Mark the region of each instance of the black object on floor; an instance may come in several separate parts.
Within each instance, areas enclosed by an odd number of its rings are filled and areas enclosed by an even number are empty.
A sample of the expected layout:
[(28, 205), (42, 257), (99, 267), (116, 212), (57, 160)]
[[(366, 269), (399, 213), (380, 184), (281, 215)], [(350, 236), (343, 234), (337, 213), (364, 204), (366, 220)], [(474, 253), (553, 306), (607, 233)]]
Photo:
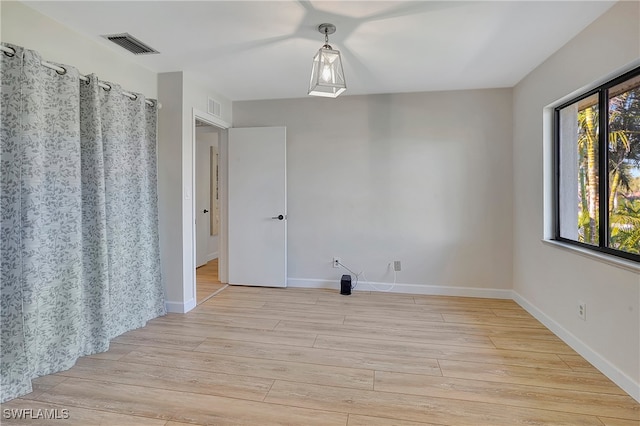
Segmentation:
[(351, 293), (351, 276), (347, 274), (343, 274), (341, 278), (341, 289), (340, 294), (345, 295), (350, 295)]

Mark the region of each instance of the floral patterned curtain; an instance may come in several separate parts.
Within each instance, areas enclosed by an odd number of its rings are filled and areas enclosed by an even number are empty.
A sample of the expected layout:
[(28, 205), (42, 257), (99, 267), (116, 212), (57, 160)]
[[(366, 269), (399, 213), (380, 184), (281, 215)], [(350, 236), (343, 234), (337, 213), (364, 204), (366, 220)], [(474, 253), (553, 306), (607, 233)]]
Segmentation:
[(156, 107), (148, 105), (140, 93), (135, 100), (125, 97), (117, 84), (108, 83), (110, 90), (101, 88), (95, 75), (91, 75), (88, 82), (80, 81), (78, 70), (66, 65), (62, 74), (41, 65), (42, 57), (36, 52), (3, 43), (15, 51), (14, 55), (0, 54), (0, 77), (2, 85), (0, 139), (0, 313), (1, 327), (0, 356), (1, 402), (31, 392), (31, 378), (70, 368), (79, 357), (108, 350), (110, 338), (144, 325), (148, 320), (164, 314), (164, 296), (160, 276), (157, 208)]

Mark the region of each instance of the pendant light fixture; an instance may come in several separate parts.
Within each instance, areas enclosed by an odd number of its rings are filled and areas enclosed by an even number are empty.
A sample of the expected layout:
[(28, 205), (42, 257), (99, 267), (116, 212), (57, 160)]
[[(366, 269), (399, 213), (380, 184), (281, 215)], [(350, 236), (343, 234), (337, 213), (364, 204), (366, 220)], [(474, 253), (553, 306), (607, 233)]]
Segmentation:
[(328, 43), (328, 35), (333, 33), (337, 30), (334, 24), (324, 23), (318, 26), (318, 31), (325, 35), (325, 43), (318, 51), (314, 57), (308, 94), (310, 95), (335, 98), (346, 90), (346, 86), (340, 52), (332, 48)]

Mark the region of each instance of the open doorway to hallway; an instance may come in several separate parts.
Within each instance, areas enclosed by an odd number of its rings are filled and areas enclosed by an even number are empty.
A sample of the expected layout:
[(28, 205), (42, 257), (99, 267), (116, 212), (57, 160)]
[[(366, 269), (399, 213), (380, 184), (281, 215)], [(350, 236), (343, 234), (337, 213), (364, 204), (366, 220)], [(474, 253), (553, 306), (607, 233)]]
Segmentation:
[(195, 160), (195, 188), (196, 226), (195, 244), (196, 270), (196, 303), (199, 304), (206, 300), (224, 287), (219, 278), (219, 221), (220, 217), (218, 175), (218, 153), (221, 130), (217, 127), (196, 119)]

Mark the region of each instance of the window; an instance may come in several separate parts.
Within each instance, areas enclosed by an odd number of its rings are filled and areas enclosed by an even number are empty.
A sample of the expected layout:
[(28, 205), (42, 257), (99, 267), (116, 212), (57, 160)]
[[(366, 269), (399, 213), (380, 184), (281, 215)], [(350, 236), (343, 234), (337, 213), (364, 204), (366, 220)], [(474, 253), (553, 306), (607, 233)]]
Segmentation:
[(633, 260), (640, 261), (640, 68), (636, 69), (560, 106), (555, 109), (555, 208), (556, 212), (555, 229), (555, 239)]

